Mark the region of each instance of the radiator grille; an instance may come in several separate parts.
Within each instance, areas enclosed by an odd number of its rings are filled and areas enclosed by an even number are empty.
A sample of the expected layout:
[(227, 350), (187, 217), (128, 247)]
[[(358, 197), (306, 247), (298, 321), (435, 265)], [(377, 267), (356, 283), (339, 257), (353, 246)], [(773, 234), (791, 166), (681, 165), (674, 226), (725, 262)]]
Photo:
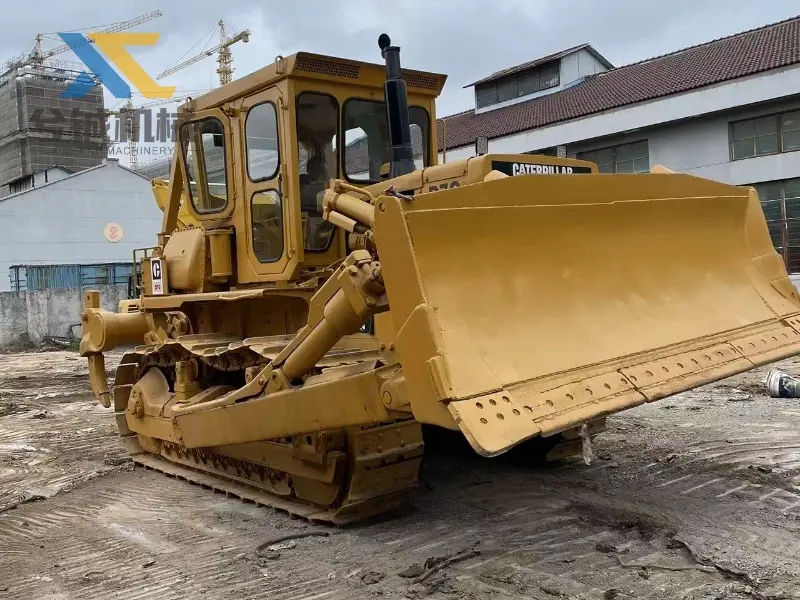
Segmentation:
[(433, 91), (437, 91), (439, 87), (439, 78), (434, 76), (417, 73), (411, 73), (403, 71), (402, 75), (408, 87), (412, 87), (420, 89), (424, 89)]
[(360, 70), (360, 66), (349, 63), (325, 58), (304, 55), (299, 55), (294, 66), (297, 70), (302, 71), (352, 79), (358, 79)]

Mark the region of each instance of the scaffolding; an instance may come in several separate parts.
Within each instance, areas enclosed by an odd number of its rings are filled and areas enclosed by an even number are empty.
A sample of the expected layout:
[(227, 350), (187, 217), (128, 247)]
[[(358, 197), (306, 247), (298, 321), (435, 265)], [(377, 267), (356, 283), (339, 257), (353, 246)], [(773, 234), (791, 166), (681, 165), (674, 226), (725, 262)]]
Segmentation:
[[(75, 49), (77, 44), (64, 43), (46, 50), (41, 46), (45, 34), (39, 33), (25, 52), (7, 62), (5, 71), (0, 74), (0, 197), (8, 194), (12, 183), (19, 184), (36, 172), (57, 165), (76, 172), (100, 164), (108, 156), (107, 116), (104, 105), (102, 82), (92, 76), (93, 84), (81, 98), (63, 98), (63, 91), (87, 70), (83, 65), (52, 58)], [(127, 30), (162, 16), (162, 10), (154, 10), (127, 20), (111, 24), (95, 33), (109, 34)], [(83, 44), (95, 43), (91, 36)]]
[(72, 171), (78, 171), (101, 164), (108, 154), (107, 125), (102, 86), (98, 83), (89, 88), (83, 98), (63, 98), (63, 93), (84, 69), (80, 64), (50, 59), (45, 61), (17, 66), (0, 75), (0, 197), (7, 195), (14, 183), (20, 183), (37, 172), (55, 166), (60, 166)]

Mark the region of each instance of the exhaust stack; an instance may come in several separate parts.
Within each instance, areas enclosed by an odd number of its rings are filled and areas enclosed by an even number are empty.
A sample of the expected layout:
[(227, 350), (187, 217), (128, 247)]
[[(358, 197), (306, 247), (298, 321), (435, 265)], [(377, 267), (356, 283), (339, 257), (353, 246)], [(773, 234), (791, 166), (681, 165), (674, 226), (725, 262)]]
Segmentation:
[(399, 52), (401, 48), (391, 45), (390, 37), (386, 33), (379, 35), (378, 44), (386, 64), (386, 78), (384, 89), (390, 140), (390, 177), (392, 178), (412, 172), (416, 169), (413, 159), (413, 148), (412, 148), (406, 84), (402, 77)]

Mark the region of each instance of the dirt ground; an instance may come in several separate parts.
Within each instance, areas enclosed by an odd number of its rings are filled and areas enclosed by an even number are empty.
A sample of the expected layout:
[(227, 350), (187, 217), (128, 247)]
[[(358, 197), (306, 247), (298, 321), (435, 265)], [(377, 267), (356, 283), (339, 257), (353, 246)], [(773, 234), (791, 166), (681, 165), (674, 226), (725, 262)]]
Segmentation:
[[(67, 351), (0, 355), (0, 599), (304, 599), (341, 598), (522, 599), (767, 599), (800, 598), (800, 400), (767, 398), (761, 386), (765, 368), (609, 418), (609, 430), (596, 439), (590, 465), (579, 459), (543, 467), (523, 467), (504, 459), (483, 460), (469, 454), (428, 453), (411, 510), (393, 518), (345, 529), (319, 527), (132, 465), (126, 460), (110, 412), (91, 399), (84, 361)], [(327, 533), (291, 541), (268, 558), (257, 558), (255, 550), (264, 541), (303, 531)], [(800, 374), (800, 360), (778, 363), (789, 372)]]

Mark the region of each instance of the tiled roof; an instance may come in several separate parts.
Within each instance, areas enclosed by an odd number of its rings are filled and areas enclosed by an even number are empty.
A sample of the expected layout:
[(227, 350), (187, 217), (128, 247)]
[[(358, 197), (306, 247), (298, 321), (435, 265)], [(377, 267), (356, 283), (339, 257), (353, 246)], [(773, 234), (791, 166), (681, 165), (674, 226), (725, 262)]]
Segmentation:
[[(491, 139), (598, 113), (610, 109), (683, 92), (800, 62), (800, 16), (790, 19), (593, 75), (573, 87), (514, 105), (477, 114), (472, 110), (445, 117), (448, 149), (474, 144), (476, 136), (485, 136)], [(439, 149), (442, 147), (441, 125), (437, 123), (439, 130)]]

